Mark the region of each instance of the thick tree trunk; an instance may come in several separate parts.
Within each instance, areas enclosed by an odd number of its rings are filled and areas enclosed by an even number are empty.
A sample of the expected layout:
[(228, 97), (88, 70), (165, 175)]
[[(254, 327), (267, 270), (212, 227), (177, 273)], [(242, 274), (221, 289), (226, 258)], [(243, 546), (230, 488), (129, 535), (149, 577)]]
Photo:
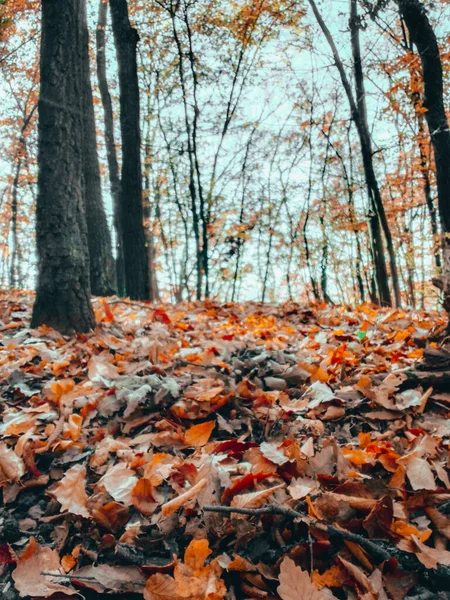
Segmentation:
[(444, 308), (450, 313), (450, 134), (444, 106), (443, 93), (443, 76), (441, 59), (437, 39), (432, 26), (429, 20), (424, 6), (420, 0), (396, 0), (403, 18), (409, 31), (412, 43), (417, 47), (421, 59), (424, 85), (424, 108), (428, 109), (425, 114), (435, 157), (439, 213), (442, 230), (442, 267), (441, 278), (437, 285), (444, 291)]
[(86, 12), (79, 16), (82, 20), (82, 64), (83, 134), (83, 164), (84, 186), (86, 217), (88, 233), (88, 243), (90, 259), (90, 276), (91, 290), (94, 295), (105, 296), (114, 294), (116, 290), (114, 266), (114, 262), (112, 254), (111, 237), (106, 217), (102, 196), (100, 171), (97, 148), (96, 129), (91, 82), (89, 58), (89, 39)]
[(64, 333), (85, 332), (93, 328), (95, 323), (90, 297), (88, 240), (83, 191), (83, 125), (82, 80), (83, 40), (82, 19), (85, 9), (85, 0), (42, 0), (42, 23), (39, 114), (38, 194), (36, 216), (38, 263), (38, 278), (35, 304), (33, 309), (32, 326), (36, 327), (44, 323)]
[(109, 90), (106, 72), (106, 60), (105, 49), (106, 45), (105, 34), (107, 19), (108, 3), (100, 0), (96, 36), (96, 50), (97, 73), (99, 88), (101, 96), (104, 114), (104, 128), (105, 142), (109, 173), (110, 188), (113, 201), (116, 256), (116, 274), (118, 293), (122, 297), (126, 295), (125, 282), (124, 261), (122, 235), (120, 218), (119, 214), (120, 210), (120, 187), (121, 189), (119, 166), (117, 156), (114, 131), (114, 122), (112, 102), (111, 96)]
[(137, 45), (139, 38), (137, 31), (131, 25), (129, 20), (127, 0), (110, 0), (112, 23), (118, 63), (120, 94), (120, 115), (122, 142), (122, 170), (120, 204), (120, 214), (125, 264), (126, 293), (133, 299), (149, 299), (149, 279), (148, 254), (146, 249), (143, 219), (142, 194), (141, 139), (140, 126), (140, 106), (137, 64)]

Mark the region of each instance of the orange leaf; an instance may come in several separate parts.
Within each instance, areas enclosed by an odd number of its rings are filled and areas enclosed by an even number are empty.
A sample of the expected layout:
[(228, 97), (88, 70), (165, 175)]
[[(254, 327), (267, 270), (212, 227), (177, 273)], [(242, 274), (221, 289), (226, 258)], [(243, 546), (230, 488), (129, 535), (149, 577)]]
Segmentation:
[(143, 478), (137, 482), (132, 491), (132, 500), (133, 506), (143, 514), (145, 515), (149, 515), (153, 513), (157, 505), (155, 498), (153, 496), (153, 487), (149, 479)]
[(81, 416), (76, 414), (71, 414), (68, 419), (68, 428), (70, 436), (73, 441), (77, 441), (80, 437), (82, 425), (83, 420)]
[(215, 426), (215, 421), (206, 421), (206, 422), (193, 426), (186, 431), (185, 436), (185, 443), (190, 446), (199, 447), (206, 445)]

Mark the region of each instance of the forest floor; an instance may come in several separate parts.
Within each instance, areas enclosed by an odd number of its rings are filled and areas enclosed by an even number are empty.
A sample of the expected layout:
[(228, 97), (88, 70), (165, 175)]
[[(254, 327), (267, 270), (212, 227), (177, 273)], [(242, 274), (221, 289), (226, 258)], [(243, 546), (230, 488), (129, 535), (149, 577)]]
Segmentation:
[(450, 598), (450, 498), (449, 463), (450, 362), (431, 340), (446, 326), (440, 313), (405, 312), (366, 305), (355, 307), (194, 303), (158, 307), (114, 299), (94, 301), (98, 327), (94, 333), (66, 339), (49, 328), (29, 329), (32, 294), (19, 293), (0, 296), (0, 482), (4, 499), (0, 515), (0, 597), (5, 600), (27, 597), (120, 597), (165, 600), (275, 599), (292, 600), (362, 599), (366, 600)]

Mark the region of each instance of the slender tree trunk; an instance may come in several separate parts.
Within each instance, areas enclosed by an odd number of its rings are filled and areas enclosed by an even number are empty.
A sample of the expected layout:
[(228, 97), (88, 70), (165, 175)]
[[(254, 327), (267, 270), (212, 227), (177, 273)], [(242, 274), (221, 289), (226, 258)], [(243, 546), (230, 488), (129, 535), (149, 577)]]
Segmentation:
[(366, 180), (370, 197), (374, 206), (384, 234), (390, 266), (396, 307), (401, 305), (401, 298), (395, 252), (391, 233), (373, 164), (372, 142), (368, 122), (366, 103), (366, 98), (359, 37), (360, 26), (356, 0), (350, 0), (351, 10), (350, 25), (356, 93), (356, 102), (359, 114), (361, 143)]
[(82, 68), (84, 35), (82, 17), (85, 10), (85, 0), (42, 0), (42, 21), (38, 145), (38, 192), (36, 216), (36, 226), (38, 261), (38, 278), (35, 304), (33, 308), (32, 327), (45, 324), (65, 333), (90, 331), (95, 325), (93, 310), (90, 301), (90, 288), (88, 242), (83, 189), (83, 85)]
[(18, 191), (20, 175), (22, 163), (22, 158), (19, 156), (16, 167), (16, 170), (12, 186), (11, 213), (11, 227), (12, 243), (10, 269), (10, 278), (9, 285), (11, 289), (18, 287), (18, 282), (20, 278), (19, 244), (18, 237)]
[(104, 114), (104, 130), (106, 151), (109, 173), (110, 189), (113, 202), (114, 215), (113, 220), (115, 232), (116, 264), (116, 276), (118, 292), (121, 297), (126, 296), (123, 246), (120, 216), (120, 191), (121, 187), (119, 167), (115, 142), (113, 108), (106, 73), (106, 57), (105, 53), (106, 43), (105, 35), (107, 20), (108, 3), (100, 0), (96, 36), (96, 44), (97, 50), (96, 55), (98, 83), (101, 96)]
[(376, 285), (380, 303), (386, 305), (391, 305), (391, 299), (388, 282), (388, 274), (385, 259), (378, 211), (380, 207), (376, 202), (382, 198), (373, 193), (376, 188), (376, 179), (372, 161), (372, 152), (370, 146), (367, 146), (367, 142), (370, 138), (367, 125), (362, 118), (342, 62), (330, 31), (323, 20), (314, 0), (309, 1), (317, 21), (331, 49), (350, 107), (352, 118), (355, 123), (360, 141), (362, 155), (370, 206), (368, 220), (370, 232), (370, 238), (374, 263)]
[(137, 45), (139, 38), (137, 31), (131, 25), (129, 20), (127, 0), (110, 0), (112, 23), (118, 63), (120, 94), (120, 115), (122, 142), (122, 170), (120, 204), (120, 219), (123, 238), (125, 269), (126, 293), (133, 299), (149, 299), (149, 281), (148, 254), (146, 248), (143, 220), (141, 148), (139, 88), (137, 66)]
[(432, 235), (433, 237), (433, 254), (434, 256), (436, 269), (439, 271), (441, 267), (441, 254), (439, 244), (438, 242), (439, 236), (437, 213), (434, 203), (431, 190), (430, 173), (429, 157), (428, 157), (423, 144), (423, 140), (425, 132), (423, 113), (419, 113), (418, 117), (419, 137), (419, 145), (421, 172), (424, 185), (424, 193), (427, 207), (430, 218)]
[(421, 59), (424, 85), (424, 106), (427, 110), (425, 114), (434, 151), (435, 158), (439, 213), (443, 233), (442, 240), (442, 271), (440, 280), (435, 282), (444, 294), (444, 308), (450, 313), (450, 167), (450, 134), (444, 106), (443, 91), (443, 76), (441, 59), (437, 39), (423, 3), (419, 0), (396, 0), (402, 16), (409, 31), (412, 43), (417, 47)]
[(86, 11), (81, 15), (83, 40), (81, 65), (82, 71), (83, 127), (83, 165), (86, 217), (88, 232), (88, 241), (90, 260), (90, 274), (91, 290), (94, 295), (105, 296), (115, 294), (116, 288), (114, 261), (112, 254), (111, 236), (106, 217), (102, 196), (100, 171), (97, 148), (96, 129), (91, 82), (89, 58), (89, 38)]

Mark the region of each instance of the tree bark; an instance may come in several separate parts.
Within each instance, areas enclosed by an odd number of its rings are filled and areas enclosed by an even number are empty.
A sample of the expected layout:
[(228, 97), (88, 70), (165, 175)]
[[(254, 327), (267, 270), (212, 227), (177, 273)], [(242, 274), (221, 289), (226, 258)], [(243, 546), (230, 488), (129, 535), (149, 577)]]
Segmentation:
[(100, 171), (97, 148), (96, 130), (89, 60), (89, 38), (86, 11), (84, 6), (84, 12), (79, 16), (82, 20), (82, 59), (81, 63), (82, 75), (83, 123), (83, 167), (85, 204), (90, 262), (90, 280), (92, 294), (99, 296), (107, 296), (115, 293), (116, 287), (111, 241), (111, 236), (106, 217), (102, 196)]
[(42, 0), (42, 22), (38, 140), (38, 191), (36, 215), (36, 229), (38, 260), (38, 278), (35, 304), (33, 308), (32, 327), (45, 324), (63, 333), (86, 332), (95, 326), (93, 310), (90, 301), (90, 287), (88, 241), (83, 189), (83, 121), (82, 80), (83, 34), (82, 19), (85, 9), (85, 0)]
[(106, 73), (106, 57), (105, 52), (106, 44), (105, 33), (107, 22), (108, 3), (100, 0), (96, 36), (96, 48), (97, 76), (104, 114), (104, 132), (111, 194), (113, 201), (115, 238), (116, 258), (116, 274), (118, 293), (122, 297), (126, 295), (125, 284), (123, 245), (120, 217), (120, 191), (121, 187), (119, 166), (115, 142), (113, 108)]
[(425, 7), (420, 0), (396, 0), (402, 17), (409, 31), (412, 43), (416, 46), (421, 60), (424, 85), (424, 100), (423, 105), (427, 110), (425, 114), (435, 158), (439, 213), (442, 230), (442, 268), (440, 281), (436, 282), (444, 294), (444, 308), (450, 313), (450, 167), (450, 134), (444, 106), (443, 93), (443, 73), (440, 52), (436, 36), (427, 14)]
[(149, 299), (149, 279), (148, 254), (146, 249), (144, 227), (143, 223), (141, 145), (140, 120), (140, 105), (137, 63), (137, 45), (139, 38), (137, 31), (129, 23), (127, 0), (110, 0), (112, 23), (118, 63), (120, 94), (120, 114), (122, 145), (122, 171), (120, 201), (120, 219), (122, 231), (125, 269), (126, 293), (133, 299)]

